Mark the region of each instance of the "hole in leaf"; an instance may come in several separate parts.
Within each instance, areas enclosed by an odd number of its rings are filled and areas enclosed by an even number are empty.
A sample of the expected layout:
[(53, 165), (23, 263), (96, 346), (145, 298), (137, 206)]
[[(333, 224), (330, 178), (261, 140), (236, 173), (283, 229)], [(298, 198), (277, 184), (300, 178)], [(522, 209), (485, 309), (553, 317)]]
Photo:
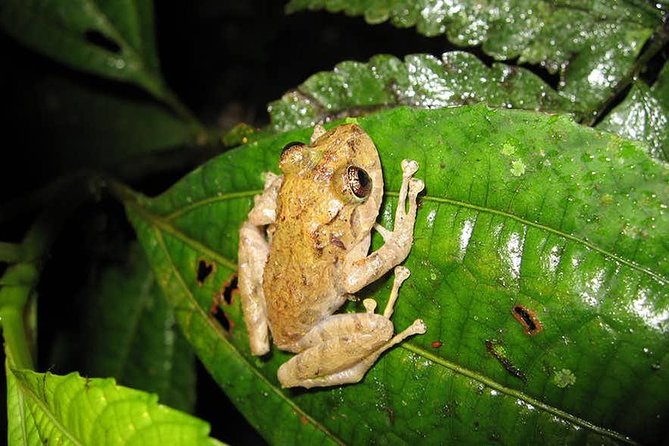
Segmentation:
[(87, 30), (84, 34), (85, 39), (90, 43), (102, 49), (115, 54), (119, 54), (121, 51), (121, 47), (113, 40), (106, 36), (102, 33), (96, 30)]
[(231, 277), (229, 281), (225, 283), (221, 295), (226, 304), (230, 305), (232, 302), (232, 297), (233, 293), (238, 289), (238, 277), (236, 274)]
[(524, 328), (526, 334), (532, 336), (536, 335), (544, 330), (541, 323), (533, 311), (521, 305), (514, 305), (512, 312), (514, 317)]
[(226, 332), (230, 333), (232, 325), (231, 321), (227, 317), (224, 311), (219, 307), (221, 306), (217, 306), (213, 308), (212, 315), (223, 328)]
[(224, 303), (228, 305), (232, 304), (232, 297), (234, 292), (237, 291), (238, 285), (238, 278), (237, 274), (233, 274), (226, 283), (225, 283), (220, 291), (214, 295), (210, 309), (210, 313), (221, 325), (226, 331), (230, 332), (234, 324), (231, 320), (229, 320), (220, 305)]
[(506, 355), (506, 351), (503, 345), (499, 341), (493, 340), (486, 340), (485, 343), (488, 353), (492, 355), (507, 371), (511, 375), (520, 379), (525, 383), (527, 383), (527, 379), (524, 373), (519, 369), (513, 365)]
[(202, 286), (207, 277), (215, 270), (215, 263), (210, 263), (203, 259), (200, 259), (197, 266), (196, 279), (199, 286)]

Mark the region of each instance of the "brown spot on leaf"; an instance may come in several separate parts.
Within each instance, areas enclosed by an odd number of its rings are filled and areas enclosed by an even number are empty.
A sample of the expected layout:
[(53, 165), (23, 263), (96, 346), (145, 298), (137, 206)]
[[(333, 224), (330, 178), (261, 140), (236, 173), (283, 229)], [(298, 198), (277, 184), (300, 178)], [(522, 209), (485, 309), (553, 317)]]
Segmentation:
[(543, 327), (541, 323), (537, 317), (535, 312), (521, 305), (518, 304), (513, 306), (512, 313), (514, 317), (524, 328), (526, 334), (532, 336), (536, 335), (543, 331)]

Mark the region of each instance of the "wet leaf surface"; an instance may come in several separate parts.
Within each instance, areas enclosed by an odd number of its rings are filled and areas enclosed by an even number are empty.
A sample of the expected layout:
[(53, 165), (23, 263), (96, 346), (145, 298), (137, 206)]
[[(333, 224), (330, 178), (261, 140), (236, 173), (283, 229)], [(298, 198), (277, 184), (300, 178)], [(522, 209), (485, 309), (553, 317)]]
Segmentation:
[(415, 27), (418, 33), (428, 36), (446, 35), (451, 42), (464, 47), (481, 45), (482, 49), (497, 60), (512, 60), (517, 58), (519, 63), (541, 64), (552, 73), (559, 73), (562, 79), (560, 90), (565, 96), (579, 103), (581, 112), (591, 111), (609, 95), (614, 87), (630, 70), (643, 45), (662, 21), (662, 13), (646, 2), (619, 0), (592, 0), (577, 2), (562, 1), (494, 0), (484, 2), (469, 0), (446, 2), (424, 2), (405, 0), (389, 2), (346, 0), (291, 0), (286, 8), (288, 12), (322, 9), (332, 12), (342, 12), (354, 16), (362, 16), (371, 24), (389, 21), (397, 27)]
[(425, 54), (406, 55), (404, 62), (392, 56), (384, 55), (374, 56), (367, 64), (349, 61), (338, 64), (333, 71), (316, 73), (296, 89), (269, 105), (271, 125), (275, 130), (282, 131), (310, 126), (333, 116), (372, 110), (382, 107), (404, 105), (425, 108), (436, 108), (484, 102), (491, 106), (558, 112), (566, 112), (574, 110), (576, 106), (556, 92), (539, 78), (526, 69), (496, 63), (489, 68), (473, 55), (462, 52), (451, 52), (442, 54), (441, 59)]
[(598, 126), (599, 129), (610, 131), (627, 138), (647, 143), (649, 152), (652, 156), (664, 161), (669, 161), (669, 69), (665, 66), (655, 84), (651, 87), (641, 80), (635, 82), (630, 92), (622, 103), (612, 110)]
[[(227, 153), (198, 168), (158, 198), (129, 197), (125, 205), (160, 283), (186, 336), (214, 378), (260, 433), (273, 443), (354, 443), (437, 442), (447, 438), (455, 442), (520, 444), (543, 443), (661, 442), (664, 432), (662, 416), (669, 408), (669, 341), (669, 262), (668, 167), (651, 159), (639, 144), (577, 125), (565, 117), (528, 112), (495, 110), (477, 106), (437, 110), (396, 109), (358, 120), (380, 150), (387, 190), (379, 221), (390, 228), (400, 179), (400, 161), (404, 158), (418, 159), (427, 188), (419, 210), (413, 249), (405, 264), (413, 273), (401, 291), (393, 321), (398, 331), (418, 317), (425, 319), (429, 330), (385, 354), (359, 384), (315, 391), (281, 390), (275, 372), (289, 355), (275, 350), (266, 358), (251, 358), (237, 294), (221, 304), (217, 317), (212, 314), (212, 305), (236, 270), (237, 232), (262, 185), (261, 172), (276, 169), (280, 149), (289, 141), (308, 140), (310, 130), (299, 130), (263, 139)], [(360, 297), (375, 296), (382, 308), (390, 288), (386, 278), (363, 292)], [(202, 259), (216, 267), (199, 283), (198, 265)], [(227, 328), (217, 322), (224, 316)], [(376, 234), (374, 248), (382, 242)]]

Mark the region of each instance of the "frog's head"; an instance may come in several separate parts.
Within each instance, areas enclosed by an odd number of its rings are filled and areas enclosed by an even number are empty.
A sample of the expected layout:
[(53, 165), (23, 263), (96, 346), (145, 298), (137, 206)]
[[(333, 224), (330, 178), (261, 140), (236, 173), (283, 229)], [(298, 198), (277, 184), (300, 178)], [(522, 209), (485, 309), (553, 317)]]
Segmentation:
[[(383, 195), (384, 186), (381, 165), (377, 150), (373, 142), (363, 129), (356, 124), (343, 124), (317, 137), (311, 145), (293, 143), (285, 147), (281, 157), (280, 169), (288, 176), (294, 175), (312, 181), (314, 186), (307, 189), (319, 195), (319, 201), (328, 207), (328, 212), (318, 212), (330, 220), (337, 215), (350, 215), (350, 223), (356, 234), (368, 233), (376, 221)], [(340, 212), (345, 209), (349, 212)]]

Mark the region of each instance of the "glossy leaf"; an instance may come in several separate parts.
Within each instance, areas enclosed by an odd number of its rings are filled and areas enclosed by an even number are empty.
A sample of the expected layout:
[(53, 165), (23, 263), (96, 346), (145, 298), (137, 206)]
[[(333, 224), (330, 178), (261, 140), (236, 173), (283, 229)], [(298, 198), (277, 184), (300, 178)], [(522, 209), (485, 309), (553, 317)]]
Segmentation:
[[(226, 153), (191, 173), (163, 195), (151, 200), (125, 191), (127, 209), (165, 294), (177, 311), (177, 319), (203, 363), (248, 419), (272, 443), (438, 443), (446, 439), (453, 442), (519, 444), (654, 442), (664, 434), (662, 416), (669, 408), (669, 340), (669, 260), (668, 167), (651, 159), (636, 143), (577, 125), (565, 117), (476, 106), (435, 110), (395, 109), (358, 120), (376, 143), (383, 163), (387, 194), (380, 216), (381, 224), (391, 228), (403, 157), (419, 160), (426, 189), (418, 215), (413, 249), (405, 264), (413, 273), (402, 289), (393, 319), (398, 331), (420, 316), (427, 322), (428, 333), (412, 338), (382, 357), (359, 384), (314, 391), (280, 389), (275, 372), (288, 355), (274, 349), (268, 358), (250, 357), (237, 295), (233, 292), (217, 317), (210, 310), (235, 272), (238, 230), (262, 185), (262, 171), (275, 170), (281, 148), (290, 141), (309, 139), (309, 130), (287, 132)], [(360, 297), (375, 296), (382, 308), (390, 288), (387, 278), (364, 291)], [(197, 266), (202, 260), (215, 266), (202, 284), (198, 282)], [(372, 245), (382, 243), (377, 234)]]
[(22, 411), (14, 411), (15, 417), (10, 417), (10, 432), (22, 432), (28, 435), (12, 437), (18, 441), (27, 441), (19, 444), (37, 444), (33, 440), (38, 439), (39, 444), (76, 444), (121, 445), (131, 444), (154, 445), (174, 444), (219, 445), (218, 441), (208, 437), (209, 427), (204, 421), (159, 404), (155, 395), (116, 385), (113, 379), (84, 378), (75, 373), (62, 376), (25, 370), (9, 370), (8, 379), (23, 402)]
[(526, 69), (497, 63), (489, 68), (473, 55), (462, 52), (443, 53), (441, 60), (430, 55), (418, 54), (406, 56), (404, 62), (392, 56), (386, 55), (374, 56), (368, 63), (342, 62), (331, 72), (321, 72), (312, 76), (297, 88), (268, 106), (273, 129), (280, 131), (311, 126), (330, 117), (366, 109), (372, 109), (387, 106), (407, 105), (424, 108), (435, 108), (484, 102), (489, 105), (502, 107), (559, 112), (573, 111), (576, 106), (556, 92), (539, 78)]
[(481, 45), (484, 51), (498, 60), (518, 59), (518, 63), (542, 64), (552, 73), (559, 72), (563, 81), (560, 92), (578, 102), (582, 111), (592, 110), (609, 95), (614, 87), (630, 70), (643, 45), (662, 21), (662, 13), (645, 2), (618, 0), (592, 0), (577, 2), (566, 2), (522, 0), (493, 0), (485, 2), (469, 0), (458, 0), (450, 2), (427, 2), (412, 0), (397, 0), (390, 2), (347, 0), (291, 0), (286, 8), (288, 12), (310, 9), (325, 9), (331, 12), (344, 12), (349, 15), (362, 16), (371, 24), (387, 21), (398, 27), (416, 27), (417, 32), (427, 36), (446, 35), (452, 43), (462, 46)]
[(160, 74), (154, 40), (153, 5), (151, 0), (128, 1), (100, 0), (44, 0), (40, 1), (4, 0), (0, 5), (0, 26), (19, 41), (44, 54), (75, 68), (110, 78), (131, 82), (162, 98), (166, 97), (166, 90)]
[(619, 105), (597, 126), (601, 129), (610, 131), (627, 138), (642, 141), (648, 144), (649, 153), (660, 160), (669, 161), (669, 69), (666, 65), (655, 84), (649, 88), (647, 84), (640, 80), (635, 82), (630, 92), (624, 101)]
[(188, 412), (193, 410), (195, 399), (195, 360), (192, 350), (179, 331), (176, 325), (173, 311), (167, 304), (140, 247), (134, 245), (129, 249), (125, 265), (108, 267), (85, 288), (82, 299), (88, 310), (84, 318), (84, 328), (81, 336), (85, 358), (83, 373), (89, 376), (100, 376), (113, 377), (122, 385), (158, 394), (164, 404)]

